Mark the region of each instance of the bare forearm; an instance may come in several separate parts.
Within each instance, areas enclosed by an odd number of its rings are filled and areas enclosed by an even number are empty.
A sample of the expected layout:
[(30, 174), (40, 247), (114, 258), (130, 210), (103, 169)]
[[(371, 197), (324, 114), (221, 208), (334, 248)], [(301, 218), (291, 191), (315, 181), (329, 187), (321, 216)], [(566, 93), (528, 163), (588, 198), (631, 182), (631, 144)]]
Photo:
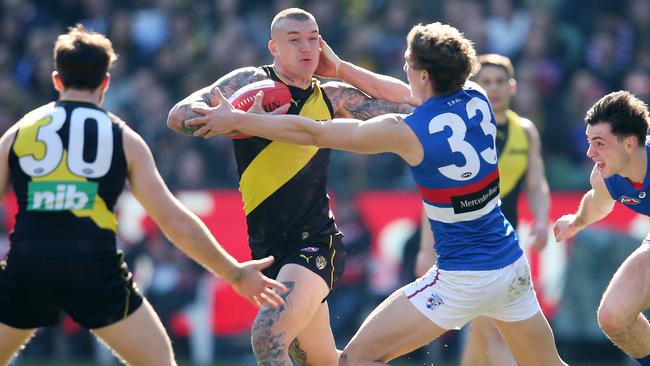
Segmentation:
[(549, 209), (550, 195), (548, 186), (545, 181), (543, 183), (533, 189), (528, 195), (528, 199), (531, 210), (534, 216), (536, 225), (542, 227), (548, 227), (549, 221)]
[(339, 77), (344, 81), (363, 91), (374, 98), (386, 100), (397, 103), (410, 103), (411, 96), (411, 92), (410, 88), (407, 84), (400, 80), (389, 76), (376, 73), (344, 61), (339, 68)]
[(239, 275), (238, 261), (222, 248), (211, 234), (206, 226), (193, 214), (188, 212), (188, 215), (184, 215), (178, 216), (171, 225), (161, 226), (166, 236), (184, 253), (209, 271), (214, 273), (231, 282)]
[(613, 205), (609, 206), (599, 205), (595, 197), (596, 195), (595, 191), (592, 189), (583, 196), (578, 210), (575, 215), (574, 226), (578, 227), (580, 230), (589, 225), (606, 217), (612, 209)]

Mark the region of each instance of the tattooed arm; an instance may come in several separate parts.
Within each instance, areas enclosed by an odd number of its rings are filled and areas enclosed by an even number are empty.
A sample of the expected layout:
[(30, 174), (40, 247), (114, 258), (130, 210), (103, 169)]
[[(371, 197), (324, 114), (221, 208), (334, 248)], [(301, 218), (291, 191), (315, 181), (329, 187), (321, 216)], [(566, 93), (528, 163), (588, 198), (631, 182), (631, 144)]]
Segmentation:
[(381, 99), (374, 99), (348, 84), (340, 82), (329, 82), (322, 85), (323, 90), (330, 100), (334, 109), (335, 117), (340, 118), (352, 118), (362, 120), (367, 120), (373, 117), (389, 113), (408, 114), (413, 110), (413, 106), (406, 103), (397, 103)]
[(193, 132), (197, 129), (186, 126), (185, 122), (189, 119), (199, 115), (191, 111), (191, 105), (197, 103), (204, 103), (211, 106), (214, 99), (214, 89), (219, 88), (227, 99), (240, 88), (248, 84), (269, 78), (262, 69), (254, 67), (245, 67), (233, 71), (220, 78), (214, 83), (195, 92), (179, 102), (170, 110), (167, 120), (167, 127), (185, 135), (193, 136)]

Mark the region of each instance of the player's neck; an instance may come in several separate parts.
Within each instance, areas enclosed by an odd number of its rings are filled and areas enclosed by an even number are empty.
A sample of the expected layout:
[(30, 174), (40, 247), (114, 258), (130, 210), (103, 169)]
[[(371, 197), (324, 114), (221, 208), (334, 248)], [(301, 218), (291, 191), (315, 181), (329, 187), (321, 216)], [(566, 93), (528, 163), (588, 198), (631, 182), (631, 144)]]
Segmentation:
[(79, 101), (91, 103), (97, 105), (101, 105), (102, 97), (100, 91), (90, 91), (77, 89), (73, 89), (69, 88), (61, 92), (59, 98), (61, 100), (75, 101)]
[(502, 125), (506, 124), (507, 120), (506, 115), (506, 109), (502, 109), (504, 110), (494, 110), (494, 113), (497, 126), (498, 125)]
[(625, 172), (621, 175), (626, 177), (632, 181), (638, 183), (643, 183), (645, 179), (647, 172), (647, 167), (648, 161), (647, 152), (645, 146), (636, 150), (634, 154), (631, 158), (627, 168)]
[(274, 63), (273, 68), (275, 72), (278, 77), (283, 83), (303, 89), (307, 89), (311, 84), (312, 76), (310, 75), (305, 78), (299, 78), (292, 76), (285, 72), (281, 66)]

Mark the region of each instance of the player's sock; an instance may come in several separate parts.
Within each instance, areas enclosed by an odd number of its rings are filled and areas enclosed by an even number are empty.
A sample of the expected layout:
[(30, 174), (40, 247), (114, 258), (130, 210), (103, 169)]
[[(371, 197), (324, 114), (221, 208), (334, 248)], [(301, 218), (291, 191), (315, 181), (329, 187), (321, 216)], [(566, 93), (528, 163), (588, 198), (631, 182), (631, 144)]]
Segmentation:
[(650, 366), (650, 355), (644, 356), (646, 357), (636, 359), (637, 362), (642, 366)]

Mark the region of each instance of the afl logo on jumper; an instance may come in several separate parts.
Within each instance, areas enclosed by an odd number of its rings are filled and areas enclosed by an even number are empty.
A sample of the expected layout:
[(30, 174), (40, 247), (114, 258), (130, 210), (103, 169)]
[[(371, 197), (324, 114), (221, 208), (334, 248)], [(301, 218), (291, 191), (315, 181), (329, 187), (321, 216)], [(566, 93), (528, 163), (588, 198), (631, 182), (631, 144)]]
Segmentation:
[(646, 197), (646, 193), (644, 192), (640, 192), (638, 196), (641, 200), (642, 199)]
[(620, 201), (622, 203), (628, 205), (635, 205), (640, 203), (641, 201), (640, 199), (626, 196), (621, 196)]

